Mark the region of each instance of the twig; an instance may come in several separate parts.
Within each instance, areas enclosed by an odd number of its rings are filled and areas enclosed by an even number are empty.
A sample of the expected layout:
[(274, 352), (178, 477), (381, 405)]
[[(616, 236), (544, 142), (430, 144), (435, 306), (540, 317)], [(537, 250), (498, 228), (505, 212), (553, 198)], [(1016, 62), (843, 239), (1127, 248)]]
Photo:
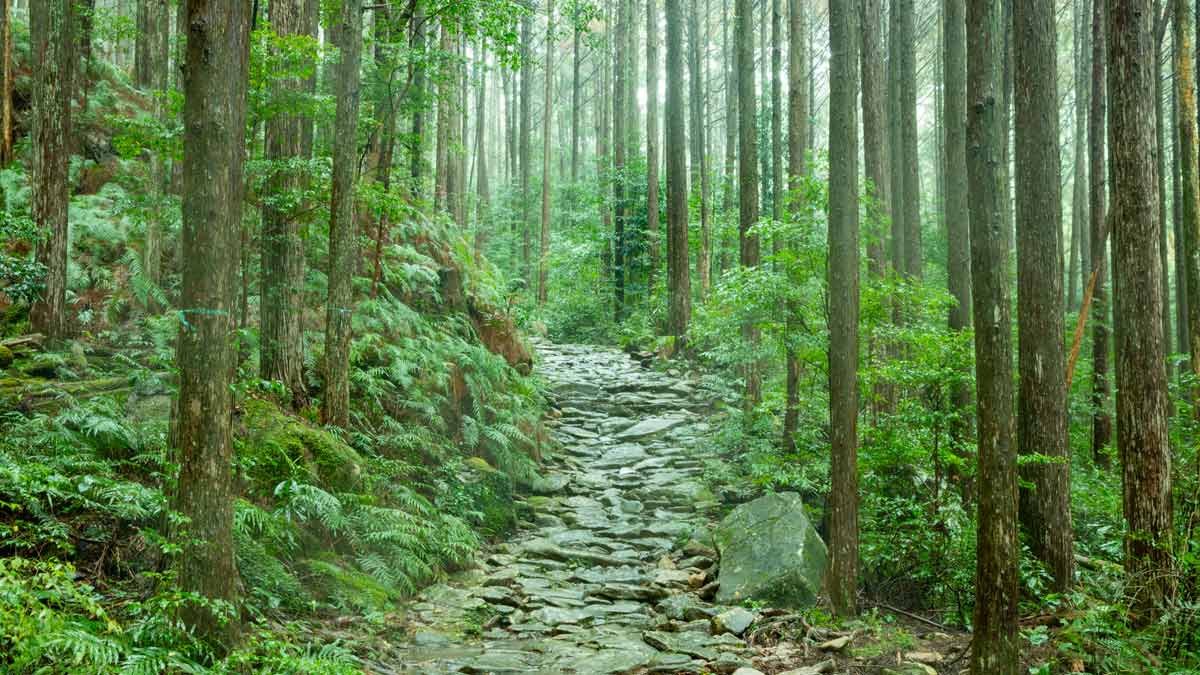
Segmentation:
[(877, 602), (873, 604), (879, 608), (888, 610), (918, 621), (922, 622), (943, 631), (951, 631), (948, 627), (932, 620), (921, 616), (895, 607), (884, 603)]

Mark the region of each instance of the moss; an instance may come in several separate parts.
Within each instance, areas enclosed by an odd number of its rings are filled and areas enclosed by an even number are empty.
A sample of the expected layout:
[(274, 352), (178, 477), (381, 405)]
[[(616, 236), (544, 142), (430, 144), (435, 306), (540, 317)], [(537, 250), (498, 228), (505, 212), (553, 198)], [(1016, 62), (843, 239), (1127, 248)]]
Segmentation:
[(472, 457), (463, 461), (469, 470), (464, 477), (464, 492), (471, 501), (473, 511), (482, 515), (479, 529), (487, 536), (496, 537), (515, 529), (517, 518), (513, 493), (513, 481), (511, 477), (493, 468), (484, 460)]
[(322, 558), (305, 560), (303, 565), (311, 577), (308, 581), (320, 599), (334, 606), (366, 612), (385, 609), (399, 598), (399, 594), (368, 575), (342, 565), (338, 559), (331, 556)]
[(14, 356), (11, 350), (7, 346), (0, 345), (0, 368), (8, 368), (13, 362)]
[(268, 401), (252, 398), (244, 404), (243, 421), (244, 433), (240, 435), (238, 458), (251, 484), (251, 491), (256, 494), (270, 494), (279, 483), (286, 480), (300, 480), (312, 483), (333, 491), (350, 491), (359, 483), (364, 473), (365, 461), (358, 452), (330, 432), (311, 426), (302, 419), (286, 413)]

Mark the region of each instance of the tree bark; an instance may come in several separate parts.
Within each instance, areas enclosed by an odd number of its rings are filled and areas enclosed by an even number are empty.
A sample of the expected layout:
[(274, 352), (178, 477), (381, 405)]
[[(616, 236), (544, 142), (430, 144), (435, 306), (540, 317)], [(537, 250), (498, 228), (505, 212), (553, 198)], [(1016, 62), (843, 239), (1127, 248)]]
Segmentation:
[(1092, 82), (1088, 125), (1089, 147), (1090, 275), (1095, 277), (1091, 314), (1093, 318), (1092, 343), (1093, 371), (1092, 405), (1093, 409), (1092, 432), (1092, 450), (1095, 461), (1099, 466), (1108, 466), (1109, 460), (1104, 451), (1111, 441), (1112, 427), (1111, 418), (1107, 410), (1109, 394), (1108, 369), (1108, 341), (1106, 284), (1107, 234), (1105, 218), (1106, 202), (1105, 185), (1107, 175), (1105, 157), (1105, 61), (1104, 0), (1093, 0), (1092, 41)]
[(553, 58), (555, 48), (553, 36), (554, 32), (554, 0), (547, 0), (547, 27), (545, 53), (545, 79), (543, 121), (543, 147), (540, 244), (539, 253), (537, 298), (539, 306), (547, 301), (548, 263), (550, 238), (551, 190), (550, 168), (551, 164), (551, 137), (553, 113), (552, 87), (554, 67)]
[[(803, 183), (807, 174), (807, 139), (809, 135), (808, 96), (807, 80), (809, 76), (806, 37), (808, 30), (807, 3), (803, 0), (789, 0), (788, 61), (789, 100), (788, 105), (788, 171), (790, 195), (788, 206), (791, 213), (798, 217), (806, 206), (801, 196)], [(795, 435), (799, 423), (800, 365), (794, 341), (798, 331), (798, 304), (793, 301), (787, 305), (785, 345), (785, 411), (782, 430), (782, 445), (787, 453), (795, 452)], [(863, 73), (864, 137), (869, 137), (867, 118), (874, 112), (877, 116), (874, 120), (878, 125), (881, 115), (882, 97), (879, 91), (873, 99), (867, 87), (872, 75), (878, 78), (882, 62), (879, 52), (879, 37), (878, 24), (879, 0), (864, 0), (862, 10), (871, 23), (863, 22)], [(864, 149), (868, 156), (868, 168), (872, 158), (878, 162), (880, 148), (867, 145)], [(875, 106), (869, 113), (867, 106)]]
[(835, 613), (843, 617), (856, 615), (857, 607), (858, 528), (857, 429), (858, 390), (857, 379), (859, 299), (858, 220), (858, 147), (857, 128), (858, 60), (856, 27), (857, 9), (848, 2), (830, 3), (829, 20), (831, 55), (830, 66), (829, 197), (828, 260), (830, 317), (829, 322), (830, 432), (831, 436), (830, 599)]
[[(702, 43), (707, 44), (706, 35), (702, 35), (699, 21), (701, 13), (698, 0), (692, 0), (692, 7), (688, 15), (688, 61), (690, 100), (691, 189), (699, 192), (700, 246), (696, 263), (696, 272), (700, 286), (700, 301), (704, 300), (711, 286), (711, 260), (712, 250), (709, 193), (709, 172), (706, 155), (707, 137), (705, 106), (707, 98), (707, 59), (701, 59)], [(707, 12), (703, 12), (706, 34), (708, 18)]]
[(614, 75), (612, 105), (613, 158), (614, 219), (613, 247), (614, 303), (614, 318), (619, 324), (624, 315), (626, 268), (626, 235), (625, 231), (627, 208), (625, 193), (625, 168), (628, 145), (626, 134), (627, 110), (626, 102), (627, 86), (627, 35), (630, 19), (629, 0), (617, 0), (618, 6), (617, 26), (614, 35), (615, 42), (613, 71)]
[[(735, 40), (737, 52), (738, 115), (739, 213), (739, 262), (742, 267), (757, 267), (760, 259), (759, 237), (750, 231), (759, 219), (759, 181), (757, 161), (756, 99), (754, 74), (753, 0), (735, 0)], [(745, 400), (748, 407), (756, 406), (761, 398), (761, 381), (757, 362), (752, 360), (745, 366)], [(752, 320), (747, 320), (742, 326), (743, 336), (750, 344), (752, 352), (757, 350), (758, 330)]]
[[(904, 165), (908, 161), (904, 154), (906, 147), (902, 138), (901, 110), (902, 38), (901, 22), (902, 0), (889, 0), (889, 11), (887, 86), (888, 153), (891, 224), (891, 243), (890, 248), (892, 269), (898, 276), (904, 276), (906, 271), (906, 228), (905, 221), (907, 210), (902, 202), (905, 198)], [(903, 315), (901, 303), (895, 302), (893, 309), (894, 316), (898, 324)]]
[(684, 107), (684, 72), (682, 0), (666, 0), (666, 50), (667, 54), (666, 149), (668, 300), (668, 334), (674, 337), (676, 349), (684, 347), (691, 311), (691, 291), (689, 271), (688, 206), (687, 168), (685, 155), (687, 147)]
[(360, 78), (362, 43), (362, 0), (343, 0), (343, 6), (335, 18), (332, 35), (340, 55), (335, 68), (336, 108), (334, 130), (332, 191), (331, 195), (327, 313), (325, 337), (325, 373), (322, 412), (325, 423), (345, 428), (349, 425), (349, 355), (352, 332), (353, 276), (358, 264), (358, 247), (354, 205), (354, 198), (357, 173), (357, 128), (360, 97)]
[(178, 557), (180, 590), (225, 603), (235, 614), (231, 621), (209, 607), (186, 604), (181, 617), (197, 636), (228, 649), (239, 635), (236, 611), (238, 572), (234, 559), (233, 525), (234, 479), (232, 432), (232, 388), (237, 359), (234, 317), (243, 206), (243, 173), (249, 44), (248, 3), (187, 1), (187, 51), (183, 72), (184, 100), (181, 321), (176, 356), (180, 379), (175, 425), (180, 467), (174, 508), (187, 519), (176, 539), (184, 548)]
[(69, 328), (66, 300), (67, 268), (69, 241), (68, 223), (70, 138), (72, 126), (71, 102), (74, 56), (73, 23), (73, 0), (45, 0), (31, 4), (29, 16), (32, 65), (34, 83), (31, 140), (32, 169), (31, 174), (32, 193), (31, 215), (42, 235), (36, 245), (36, 261), (46, 268), (43, 295), (32, 305), (30, 317), (33, 330), (54, 339), (66, 338)]
[[(944, 47), (944, 129), (945, 179), (944, 208), (947, 230), (947, 269), (949, 290), (955, 301), (949, 312), (948, 325), (952, 331), (963, 331), (969, 327), (972, 308), (970, 256), (970, 234), (966, 152), (966, 32), (964, 0), (943, 0)], [(971, 398), (970, 384), (959, 384), (951, 392), (952, 403), (962, 414), (964, 421), (954, 432), (961, 440), (969, 434), (969, 422), (965, 422)]]
[(998, 166), (1003, 141), (998, 110), (1003, 41), (1000, 0), (967, 0), (965, 24), (973, 27), (973, 37), (967, 59), (967, 156), (974, 334), (977, 374), (978, 477), (979, 489), (975, 585), (976, 591), (970, 671), (973, 675), (1017, 675), (1019, 668), (1018, 605), (1017, 466), (1012, 424), (1012, 394), (1010, 305), (1008, 285), (1008, 250)]
[[(1135, 607), (1151, 617), (1173, 593), (1171, 459), (1168, 424), (1169, 406), (1161, 321), (1161, 262), (1159, 258), (1156, 177), (1153, 154), (1146, 151), (1154, 145), (1153, 93), (1155, 72), (1152, 22), (1155, 14), (1149, 0), (1108, 0), (1107, 83), (1112, 109), (1107, 130), (1112, 164), (1112, 200), (1115, 339), (1117, 398), (1117, 443), (1122, 466), (1123, 509), (1126, 520), (1125, 555), (1128, 591)], [(1184, 100), (1195, 95), (1190, 88), (1192, 11), (1187, 0), (1176, 0), (1174, 22), (1177, 44), (1176, 79), (1181, 101), (1180, 127), (1185, 151), (1181, 161), (1189, 160), (1187, 146), (1190, 142), (1195, 160), (1195, 104)], [(1185, 215), (1189, 190), (1184, 180)]]
[(1073, 161), (1072, 198), (1071, 252), (1067, 294), (1069, 311), (1077, 309), (1090, 272), (1088, 264), (1087, 235), (1087, 198), (1088, 194), (1087, 177), (1087, 100), (1088, 96), (1087, 37), (1086, 0), (1073, 0), (1074, 28), (1073, 35), (1074, 93)]
[[(871, 276), (879, 281), (886, 277), (889, 266), (888, 248), (891, 194), (889, 105), (885, 104), (887, 84), (882, 26), (885, 11), (882, 0), (860, 0), (862, 113), (864, 169), (867, 194), (866, 249)], [(890, 410), (895, 389), (890, 382), (878, 381), (871, 395), (870, 404), (874, 412)], [(887, 347), (885, 340), (872, 338), (868, 347), (870, 363), (876, 364), (886, 357)], [(788, 366), (788, 409), (798, 406), (798, 383), (791, 382), (799, 377)], [(797, 411), (785, 415), (784, 426), (795, 429)], [(785, 438), (785, 447), (792, 448), (792, 441)], [(795, 113), (806, 115), (807, 101), (804, 108)]]
[(916, 40), (915, 29), (916, 11), (912, 0), (893, 0), (900, 5), (899, 65), (900, 97), (900, 141), (903, 147), (903, 162), (899, 169), (902, 173), (903, 189), (900, 206), (904, 211), (904, 272), (910, 279), (922, 279), (922, 239), (920, 214), (921, 198), (919, 167), (916, 92)]
[(488, 81), (488, 66), (484, 40), (481, 36), (477, 66), (476, 119), (477, 119), (475, 144), (477, 157), (477, 176), (476, 180), (477, 208), (474, 241), (475, 258), (477, 263), (482, 260), (489, 228), (490, 194), (487, 149), (485, 142), (487, 85)]
[[(1188, 0), (1172, 0), (1174, 4), (1173, 21), (1175, 99), (1179, 107), (1177, 125), (1181, 189), (1181, 218), (1188, 297), (1189, 354), (1192, 375), (1200, 374), (1200, 179), (1197, 168), (1198, 151), (1197, 116), (1193, 53), (1192, 11)], [(1200, 392), (1192, 392), (1193, 403), (1200, 398)]]
[(661, 228), (660, 222), (659, 157), (659, 143), (660, 137), (657, 100), (659, 61), (657, 7), (657, 0), (646, 0), (646, 90), (648, 94), (646, 109), (647, 139), (646, 147), (647, 167), (647, 200), (646, 241), (648, 252), (647, 288), (648, 296), (652, 296), (659, 268)]
[(1063, 593), (1074, 584), (1073, 535), (1070, 506), (1070, 455), (1065, 380), (1063, 283), (1060, 239), (1061, 211), (1055, 16), (1054, 0), (1014, 0), (1014, 87), (1019, 340), (1018, 447), (1020, 454), (1036, 460), (1023, 466), (1023, 476), (1033, 487), (1020, 490), (1020, 520), (1034, 555), (1044, 562), (1053, 576), (1055, 592)]
[[(260, 375), (263, 379), (281, 381), (287, 388), (295, 404), (302, 405), (305, 397), (303, 374), (302, 292), (304, 277), (304, 249), (297, 215), (269, 201), (263, 206), (261, 248), (261, 282)], [(280, 166), (301, 157), (302, 119), (297, 114), (280, 113), (266, 121), (266, 159)], [(267, 8), (273, 30), (282, 37), (303, 34), (302, 16), (303, 8), (300, 0), (271, 0)], [(267, 189), (274, 194), (296, 191), (300, 184), (290, 168), (276, 168)], [(299, 92), (303, 83), (289, 80), (278, 84), (280, 97)]]
[(0, 0), (0, 167), (6, 167), (13, 162), (13, 110), (12, 101), (14, 86), (13, 61), (12, 52), (13, 43), (12, 32), (13, 13), (10, 0)]

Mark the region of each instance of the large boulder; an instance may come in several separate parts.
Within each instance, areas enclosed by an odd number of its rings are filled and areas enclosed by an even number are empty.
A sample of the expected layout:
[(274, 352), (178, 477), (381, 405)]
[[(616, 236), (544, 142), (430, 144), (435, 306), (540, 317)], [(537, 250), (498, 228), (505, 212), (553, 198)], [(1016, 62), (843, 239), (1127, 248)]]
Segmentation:
[(713, 535), (720, 557), (718, 603), (733, 604), (748, 600), (756, 600), (782, 607), (806, 607), (815, 604), (821, 590), (827, 562), (826, 546), (806, 516), (800, 496), (792, 492), (767, 495), (736, 507), (721, 523)]

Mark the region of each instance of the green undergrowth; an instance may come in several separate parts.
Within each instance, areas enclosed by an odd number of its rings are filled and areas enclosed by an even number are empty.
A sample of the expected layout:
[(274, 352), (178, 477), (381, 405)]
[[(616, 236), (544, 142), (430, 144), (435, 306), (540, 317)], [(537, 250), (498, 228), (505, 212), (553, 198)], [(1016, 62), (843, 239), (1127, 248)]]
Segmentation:
[[(251, 325), (240, 331), (234, 417), (235, 481), (234, 536), (242, 599), (243, 646), (218, 659), (176, 620), (180, 606), (203, 601), (177, 592), (172, 565), (179, 549), (170, 536), (179, 519), (170, 506), (178, 466), (169, 441), (174, 377), (171, 368), (178, 314), (167, 308), (155, 313), (135, 297), (91, 290), (120, 309), (101, 304), (87, 317), (80, 338), (60, 345), (23, 348), (0, 366), (0, 391), (7, 411), (0, 419), (0, 673), (118, 673), (199, 672), (358, 673), (375, 636), (399, 629), (400, 601), (467, 564), (485, 541), (503, 536), (515, 526), (520, 493), (534, 478), (547, 442), (541, 422), (545, 402), (536, 379), (528, 375), (529, 348), (504, 314), (495, 271), (473, 260), (467, 242), (437, 224), (405, 225), (404, 243), (387, 247), (379, 286), (370, 298), (370, 278), (357, 280), (364, 299), (355, 308), (351, 366), (352, 424), (347, 431), (319, 425), (321, 330), (305, 332), (307, 402), (297, 410), (280, 383), (257, 379), (257, 330)], [(316, 261), (307, 276), (305, 298), (318, 301), (326, 283)], [(126, 247), (119, 220), (104, 247)], [(328, 628), (348, 619), (364, 628), (350, 635)], [(445, 289), (446, 269), (461, 280), (461, 289)], [(89, 293), (86, 277), (73, 292)]]

